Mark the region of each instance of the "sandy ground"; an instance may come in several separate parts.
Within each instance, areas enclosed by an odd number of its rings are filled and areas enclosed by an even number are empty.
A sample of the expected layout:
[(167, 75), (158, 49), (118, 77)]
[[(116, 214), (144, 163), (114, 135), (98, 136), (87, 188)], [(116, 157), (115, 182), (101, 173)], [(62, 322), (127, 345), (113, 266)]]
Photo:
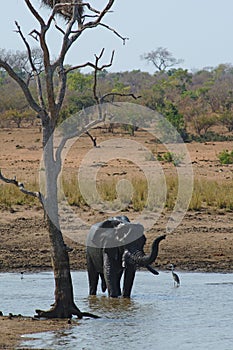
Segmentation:
[(0, 338), (1, 336), (0, 345), (0, 349), (10, 349), (8, 350), (16, 349), (20, 339), (22, 335), (27, 334), (31, 334), (39, 332), (53, 331), (61, 329), (66, 329), (78, 324), (76, 320), (72, 320), (70, 325), (67, 320), (56, 320), (58, 319), (50, 320), (38, 320), (34, 318), (19, 316), (0, 316)]
[[(166, 240), (161, 243), (160, 247), (159, 256), (155, 263), (155, 268), (163, 270), (168, 269), (169, 263), (174, 263), (177, 270), (195, 271), (232, 272), (233, 268), (233, 238), (232, 234), (233, 216), (231, 212), (209, 209), (208, 208), (202, 211), (194, 212), (187, 212), (181, 223), (172, 233), (168, 234)], [(51, 269), (50, 258), (50, 249), (47, 232), (43, 220), (43, 212), (39, 207), (28, 208), (18, 205), (8, 209), (2, 207), (0, 219), (0, 271), (34, 271)], [(41, 135), (37, 129), (11, 129), (7, 130), (0, 130), (0, 167), (5, 176), (11, 177), (15, 176), (26, 185), (37, 178), (42, 149), (41, 144)], [(231, 182), (233, 177), (233, 166), (220, 166), (216, 155), (224, 149), (233, 150), (233, 143), (227, 142), (201, 144), (193, 143), (187, 145), (191, 159), (194, 173), (196, 179), (201, 178), (227, 182)], [(9, 319), (5, 317), (0, 317), (0, 349), (13, 349), (20, 334), (28, 333), (65, 326), (67, 324), (54, 321), (33, 321), (29, 319)], [(69, 174), (75, 173), (78, 165), (92, 147), (90, 139), (86, 136), (79, 139), (71, 149), (65, 163), (65, 171)], [(121, 178), (125, 173), (133, 175), (135, 170), (130, 162), (122, 162), (117, 158), (112, 161), (110, 165), (106, 164), (100, 170), (98, 176)], [(65, 236), (65, 242), (74, 249), (70, 254), (71, 269), (86, 269), (85, 252), (85, 247)], [(165, 210), (154, 227), (147, 232), (147, 238), (146, 251), (148, 251), (152, 240), (159, 235), (164, 233), (170, 213)], [(77, 208), (77, 213), (90, 224), (103, 219), (103, 212)], [(143, 144), (153, 152), (163, 152), (162, 146), (158, 146), (141, 132), (137, 134), (133, 140)], [(99, 144), (106, 139), (106, 134), (95, 130), (97, 136), (97, 140)], [(131, 211), (125, 213), (131, 219), (137, 218), (137, 214)], [(172, 167), (168, 164), (164, 164), (164, 172), (170, 172)], [(120, 134), (111, 136), (117, 140)], [(3, 188), (3, 184), (0, 184), (0, 192)]]

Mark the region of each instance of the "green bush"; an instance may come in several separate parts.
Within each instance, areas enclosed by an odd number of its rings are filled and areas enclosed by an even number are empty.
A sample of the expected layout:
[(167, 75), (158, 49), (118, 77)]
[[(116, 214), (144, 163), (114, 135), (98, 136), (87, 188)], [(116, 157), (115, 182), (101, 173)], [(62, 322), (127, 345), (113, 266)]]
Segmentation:
[(225, 151), (223, 151), (218, 154), (218, 158), (219, 158), (221, 164), (233, 164), (233, 151), (223, 150)]
[(157, 155), (157, 160), (160, 161), (164, 161), (168, 163), (172, 163), (176, 166), (179, 166), (181, 163), (183, 159), (183, 157), (182, 155), (178, 155), (174, 153), (170, 152), (167, 152), (162, 155), (160, 154)]
[(165, 152), (167, 153), (164, 153), (163, 158), (164, 161), (169, 163), (172, 162), (173, 162), (173, 153), (169, 152)]
[(233, 137), (230, 135), (224, 135), (217, 133), (216, 133), (212, 131), (208, 131), (203, 135), (196, 135), (190, 134), (189, 136), (189, 140), (190, 142), (193, 141), (201, 143), (208, 142), (216, 142), (229, 141), (233, 141)]

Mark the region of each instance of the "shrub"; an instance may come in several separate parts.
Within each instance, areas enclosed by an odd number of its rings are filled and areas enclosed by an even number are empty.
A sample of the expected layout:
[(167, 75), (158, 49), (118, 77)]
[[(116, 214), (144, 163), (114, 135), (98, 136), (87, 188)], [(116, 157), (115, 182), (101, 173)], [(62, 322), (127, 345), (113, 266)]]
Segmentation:
[(165, 154), (164, 152), (163, 159), (165, 162), (170, 162), (168, 163), (173, 162), (173, 153), (169, 152), (166, 152)]
[(188, 141), (194, 141), (202, 143), (205, 142), (213, 142), (232, 141), (233, 139), (233, 137), (230, 135), (224, 135), (216, 133), (212, 131), (208, 131), (203, 135), (188, 135), (190, 136), (190, 140)]
[(225, 151), (223, 151), (218, 154), (218, 158), (219, 158), (221, 164), (233, 164), (233, 151), (223, 150)]
[(182, 155), (178, 155), (174, 153), (170, 152), (167, 152), (162, 155), (160, 153), (157, 157), (157, 160), (160, 161), (164, 161), (169, 163), (173, 163), (175, 166), (179, 166), (181, 163), (183, 159), (183, 157)]

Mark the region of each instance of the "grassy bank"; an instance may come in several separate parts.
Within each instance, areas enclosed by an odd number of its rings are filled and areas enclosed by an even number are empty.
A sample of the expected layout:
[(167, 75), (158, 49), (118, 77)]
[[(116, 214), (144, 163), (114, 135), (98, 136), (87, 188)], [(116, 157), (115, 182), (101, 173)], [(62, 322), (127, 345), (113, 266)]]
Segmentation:
[[(151, 210), (157, 207), (163, 206), (170, 210), (174, 207), (177, 196), (178, 184), (176, 178), (167, 176), (164, 183), (158, 184), (156, 187), (152, 184), (149, 191), (152, 195), (148, 197), (148, 185), (146, 179), (138, 179), (129, 181), (125, 180), (118, 182), (115, 180), (110, 180), (103, 182), (97, 182), (96, 188), (98, 197), (87, 183), (83, 190), (85, 194), (86, 198), (84, 198), (77, 184), (77, 180), (74, 176), (67, 180), (63, 180), (63, 190), (68, 203), (72, 206), (77, 206), (81, 207), (85, 205), (87, 200), (90, 206), (94, 203), (98, 203), (105, 202), (106, 207), (115, 210), (127, 209), (135, 211), (142, 211), (146, 206)], [(204, 208), (227, 210), (229, 211), (233, 210), (233, 183), (230, 181), (222, 181), (199, 179), (194, 182), (193, 194), (189, 206), (189, 210), (200, 210)], [(35, 206), (39, 205), (38, 200), (30, 196), (26, 196), (22, 193), (14, 186), (4, 184), (0, 184), (0, 205), (2, 209), (9, 209), (17, 205)], [(39, 188), (35, 180), (33, 183), (28, 183), (27, 188), (37, 192)], [(160, 187), (161, 191), (157, 192)]]

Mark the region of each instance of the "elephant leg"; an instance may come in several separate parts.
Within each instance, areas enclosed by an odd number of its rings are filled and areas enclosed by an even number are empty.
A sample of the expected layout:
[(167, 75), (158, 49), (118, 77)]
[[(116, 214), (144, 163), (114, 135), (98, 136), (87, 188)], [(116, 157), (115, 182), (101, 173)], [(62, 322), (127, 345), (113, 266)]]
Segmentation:
[(89, 295), (96, 295), (98, 282), (99, 278), (99, 274), (96, 269), (90, 256), (88, 254), (87, 256), (87, 268), (88, 272), (89, 288)]
[(122, 275), (122, 271), (120, 269), (119, 271), (118, 262), (111, 258), (106, 254), (104, 254), (104, 276), (106, 283), (109, 297), (117, 298), (121, 295), (120, 280)]
[(118, 295), (121, 296), (121, 289), (120, 284), (123, 272), (123, 270), (121, 270), (117, 273), (116, 278), (116, 282), (118, 291)]
[(124, 276), (123, 289), (122, 296), (126, 298), (130, 298), (132, 288), (135, 276), (136, 270), (136, 268), (132, 265), (127, 265), (125, 269)]
[(120, 296), (121, 296), (120, 279), (120, 278), (119, 274), (115, 273), (111, 275), (107, 281), (107, 285), (109, 297), (116, 298)]
[(105, 292), (107, 288), (106, 282), (104, 276), (104, 274), (102, 273), (100, 273), (101, 281), (101, 286), (102, 292)]

